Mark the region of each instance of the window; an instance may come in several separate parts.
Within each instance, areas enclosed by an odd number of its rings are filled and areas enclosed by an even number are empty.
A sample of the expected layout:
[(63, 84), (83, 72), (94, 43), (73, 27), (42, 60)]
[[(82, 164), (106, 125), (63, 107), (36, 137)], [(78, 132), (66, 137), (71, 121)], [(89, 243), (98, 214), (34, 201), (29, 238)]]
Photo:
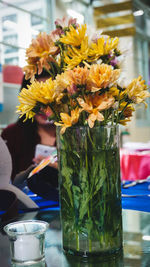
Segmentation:
[(16, 14), (12, 14), (7, 16), (2, 17), (2, 25), (3, 23), (2, 30), (4, 31), (8, 31), (9, 28), (10, 30), (11, 25), (14, 25), (12, 24), (17, 22), (17, 15)]
[(11, 65), (18, 65), (19, 59), (18, 57), (13, 57), (11, 58), (5, 58), (4, 64)]
[(16, 62), (16, 57), (19, 58), (19, 62), (17, 58), (17, 62), (22, 68), (22, 64), (25, 60), (25, 54), (24, 52), (31, 42), (32, 36), (36, 36), (41, 31), (46, 31), (49, 24), (48, 16), (50, 12), (47, 6), (47, 0), (25, 0), (27, 1), (20, 0), (16, 0), (9, 4), (10, 1), (6, 1), (4, 0), (2, 6), (0, 10), (0, 19), (2, 23), (0, 25), (0, 32), (2, 33), (0, 37), (1, 49), (1, 62), (6, 64), (6, 62), (12, 62), (10, 61)]
[[(136, 76), (141, 75), (145, 80), (148, 85), (149, 82), (149, 76), (150, 70), (149, 59), (149, 55), (150, 45), (147, 39), (142, 38), (139, 36), (138, 35), (135, 39), (134, 46), (135, 67)], [(140, 126), (147, 126), (148, 122), (150, 122), (150, 115), (149, 117), (150, 109), (149, 105), (146, 111), (144, 105), (139, 105), (139, 109), (138, 107), (136, 111), (136, 115), (137, 125)], [(147, 103), (149, 103), (149, 100), (147, 100)]]
[[(5, 54), (10, 53), (17, 52), (18, 50), (17, 46), (16, 48), (15, 46), (16, 46), (18, 42), (18, 38), (17, 34), (12, 35), (4, 36), (3, 40), (5, 44), (4, 51)], [(10, 46), (8, 45), (6, 44), (10, 44)]]
[[(37, 25), (42, 24), (42, 19), (39, 17), (32, 15), (31, 18), (31, 25), (33, 26)], [(41, 11), (39, 8), (38, 10), (34, 10), (33, 13), (40, 16), (41, 15)]]

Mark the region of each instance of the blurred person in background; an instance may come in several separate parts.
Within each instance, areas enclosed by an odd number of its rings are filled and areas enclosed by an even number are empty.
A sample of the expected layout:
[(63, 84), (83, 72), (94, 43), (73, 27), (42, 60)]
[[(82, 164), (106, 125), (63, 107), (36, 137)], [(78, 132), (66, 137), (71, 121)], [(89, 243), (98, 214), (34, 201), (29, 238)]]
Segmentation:
[[(2, 132), (1, 136), (5, 141), (11, 155), (12, 159), (12, 166), (13, 166), (11, 179), (14, 184), (19, 187), (23, 186), (23, 182), (28, 176), (28, 175), (35, 166), (37, 164), (45, 157), (41, 155), (35, 156), (35, 152), (37, 144), (40, 144), (52, 147), (56, 147), (56, 128), (53, 122), (48, 122), (46, 115), (41, 114), (37, 114), (33, 122), (29, 119), (25, 121), (25, 117), (24, 116), (18, 119), (18, 121), (7, 126)], [(46, 187), (49, 186), (53, 188), (57, 188), (58, 184), (58, 179), (57, 162), (51, 164), (47, 166), (36, 175), (28, 180), (28, 185), (31, 190), (41, 196), (45, 196), (49, 195), (48, 191)], [(35, 79), (39, 81), (44, 81), (49, 78), (49, 74), (44, 70), (40, 75), (36, 75)], [(30, 80), (25, 80), (25, 77), (23, 77), (21, 88), (27, 88), (27, 85), (30, 85)]]

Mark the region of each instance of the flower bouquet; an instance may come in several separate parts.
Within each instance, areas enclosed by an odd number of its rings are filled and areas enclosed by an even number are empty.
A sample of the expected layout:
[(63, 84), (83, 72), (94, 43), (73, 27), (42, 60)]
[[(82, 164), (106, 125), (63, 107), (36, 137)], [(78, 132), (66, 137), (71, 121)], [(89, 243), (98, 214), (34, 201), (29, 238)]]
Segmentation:
[[(59, 180), (61, 215), (61, 220), (63, 236), (63, 249), (69, 253), (81, 255), (85, 257), (93, 255), (103, 255), (118, 252), (122, 246), (121, 192), (120, 181), (119, 142), (118, 124), (126, 124), (130, 119), (134, 110), (134, 104), (145, 103), (145, 99), (150, 96), (145, 83), (140, 76), (132, 81), (127, 86), (123, 85), (119, 78), (121, 74), (121, 61), (123, 54), (119, 47), (119, 39), (96, 33), (91, 34), (86, 24), (78, 25), (75, 19), (70, 19), (64, 18), (56, 21), (56, 29), (49, 34), (41, 33), (32, 42), (30, 46), (26, 51), (27, 61), (27, 66), (23, 67), (26, 74), (26, 78), (31, 78), (32, 84), (20, 92), (19, 97), (20, 104), (18, 107), (18, 111), (21, 116), (25, 115), (27, 119), (33, 119), (36, 113), (42, 113), (46, 114), (49, 120), (54, 120), (55, 125), (57, 125), (57, 143), (59, 170)], [(44, 68), (49, 73), (50, 77), (46, 82), (39, 82), (33, 79), (36, 73), (40, 74)]]

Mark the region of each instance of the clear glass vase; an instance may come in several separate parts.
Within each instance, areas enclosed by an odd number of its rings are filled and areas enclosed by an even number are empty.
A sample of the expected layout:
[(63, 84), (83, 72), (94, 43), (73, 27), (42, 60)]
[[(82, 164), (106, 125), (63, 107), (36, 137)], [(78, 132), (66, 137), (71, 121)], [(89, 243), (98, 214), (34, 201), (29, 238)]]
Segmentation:
[(119, 135), (117, 126), (105, 126), (90, 128), (87, 126), (82, 127), (73, 127), (67, 128), (64, 134), (60, 134), (60, 128), (57, 126), (57, 144), (58, 152), (59, 174), (60, 199), (61, 211), (61, 221), (63, 237), (63, 249), (70, 254), (79, 255), (86, 257), (98, 255), (106, 255), (119, 252), (122, 247), (122, 217), (121, 196), (120, 173), (119, 146)]

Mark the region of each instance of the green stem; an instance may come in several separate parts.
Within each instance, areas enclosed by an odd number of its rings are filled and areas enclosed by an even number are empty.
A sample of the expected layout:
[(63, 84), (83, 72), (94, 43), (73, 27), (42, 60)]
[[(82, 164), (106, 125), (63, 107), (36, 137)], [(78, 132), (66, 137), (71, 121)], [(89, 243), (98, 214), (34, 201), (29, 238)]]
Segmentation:
[(60, 68), (61, 69), (65, 68), (64, 67), (64, 53), (63, 49), (61, 45), (59, 45), (60, 51), (61, 58), (60, 56), (61, 59)]
[(54, 64), (57, 70), (57, 74), (60, 74), (61, 72), (60, 68), (56, 62)]
[(90, 133), (90, 129), (88, 127), (87, 132), (88, 130), (88, 136), (91, 143), (94, 149), (95, 145), (91, 137)]
[(55, 112), (55, 108), (51, 102), (49, 105), (52, 111), (53, 112), (56, 119), (57, 120), (59, 121), (60, 120), (59, 115)]
[(92, 252), (92, 242), (90, 238), (89, 241), (89, 252)]
[(118, 106), (117, 110), (116, 123), (120, 122), (119, 121), (119, 110), (118, 110), (120, 106), (120, 93), (119, 91), (118, 102)]
[(112, 113), (112, 120), (111, 124), (113, 127), (114, 121), (114, 110)]
[(127, 103), (122, 110), (118, 115), (118, 117), (117, 120), (118, 118), (117, 124), (119, 122), (122, 115), (125, 110), (129, 104), (128, 101)]
[(79, 234), (76, 230), (76, 248), (78, 252), (79, 250)]
[(46, 69), (46, 70), (50, 75), (52, 78), (53, 80), (54, 78), (54, 77), (53, 73), (49, 70)]
[(55, 76), (55, 71), (53, 65), (53, 63), (52, 62), (48, 63), (50, 64), (53, 75), (53, 79)]
[(101, 248), (104, 242), (104, 236), (102, 235), (100, 235), (100, 241), (99, 239), (100, 243), (100, 246)]
[[(89, 252), (92, 252), (92, 241), (90, 237), (90, 235), (88, 235), (88, 242), (89, 248)], [(88, 218), (90, 218), (90, 207), (88, 207)], [(89, 203), (90, 205), (90, 202)]]
[[(85, 160), (86, 163), (86, 167), (87, 173), (88, 175), (88, 157), (87, 152), (88, 154), (87, 145), (87, 137), (86, 140), (86, 152), (85, 150), (86, 154), (86, 160), (85, 158), (86, 162)], [(90, 237), (90, 232), (89, 234), (88, 237), (89, 235), (88, 241), (89, 245), (88, 243), (89, 247), (89, 252), (93, 251), (92, 250), (92, 241)], [(91, 218), (90, 213), (90, 201), (89, 199), (88, 213), (88, 218), (90, 219)], [(89, 188), (90, 186), (90, 180), (89, 182)]]

